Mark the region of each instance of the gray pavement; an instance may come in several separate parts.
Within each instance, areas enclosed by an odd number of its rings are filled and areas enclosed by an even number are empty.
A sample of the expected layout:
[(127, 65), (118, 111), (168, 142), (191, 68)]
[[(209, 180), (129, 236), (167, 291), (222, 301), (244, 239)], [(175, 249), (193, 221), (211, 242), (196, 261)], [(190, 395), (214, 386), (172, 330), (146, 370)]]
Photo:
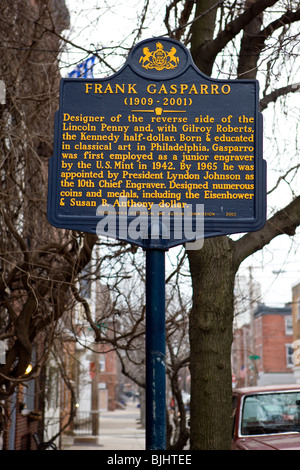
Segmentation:
[(140, 411), (137, 407), (137, 402), (128, 401), (125, 409), (112, 411), (106, 411), (100, 412), (100, 417), (99, 436), (69, 436), (63, 438), (62, 446), (62, 450), (145, 450), (145, 431), (140, 424)]

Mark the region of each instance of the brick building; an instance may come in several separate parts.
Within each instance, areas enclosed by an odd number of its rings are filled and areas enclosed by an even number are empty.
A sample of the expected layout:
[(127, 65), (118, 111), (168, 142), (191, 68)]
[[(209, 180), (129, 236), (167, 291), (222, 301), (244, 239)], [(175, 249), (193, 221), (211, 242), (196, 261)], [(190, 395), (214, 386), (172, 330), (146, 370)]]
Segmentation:
[[(82, 339), (76, 345), (76, 356), (77, 368), (75, 381), (77, 407), (77, 417), (83, 414), (87, 414), (92, 410), (96, 410), (103, 411), (107, 410), (112, 411), (116, 409), (120, 394), (120, 385), (122, 381), (121, 375), (120, 364), (116, 352), (107, 341), (95, 344), (94, 342), (94, 335), (89, 324), (86, 320), (82, 305), (77, 305), (77, 318), (76, 322), (82, 333)], [(108, 288), (100, 283), (96, 282), (92, 285), (86, 286), (82, 286), (82, 293), (89, 303), (91, 309), (93, 320), (102, 331), (105, 337), (110, 337), (113, 333), (115, 325), (111, 324), (110, 319), (112, 308), (113, 308)]]
[(232, 357), (232, 361), (233, 377), (234, 378), (233, 385), (238, 388), (243, 387), (250, 385), (251, 381), (251, 365), (249, 357), (251, 355), (250, 346), (250, 324), (246, 324), (239, 328), (235, 328), (233, 335)]
[[(30, 397), (32, 400), (32, 410), (25, 408), (26, 404), (26, 399), (30, 396), (25, 393), (23, 386), (19, 385), (11, 397), (7, 401), (9, 416), (9, 420), (4, 430), (3, 437), (2, 450), (24, 450), (37, 449), (33, 439), (33, 435), (38, 433), (40, 420), (42, 416), (41, 412), (38, 409), (37, 397)], [(35, 381), (30, 381), (28, 384), (31, 390), (35, 387)]]
[(294, 353), (293, 357), (294, 367), (294, 380), (296, 383), (300, 383), (300, 283), (299, 283), (292, 287), (292, 307), (293, 329), (293, 347)]
[[(71, 410), (71, 393), (61, 375), (56, 362), (52, 359), (50, 355), (46, 364), (41, 369), (40, 374), (33, 374), (33, 378), (17, 385), (12, 395), (8, 397), (5, 404), (8, 414), (8, 418), (4, 428), (1, 445), (3, 450), (37, 450), (37, 443), (45, 442), (49, 440), (60, 432), (62, 426), (68, 421)], [(36, 339), (37, 345), (33, 345), (32, 358), (27, 370), (29, 375), (36, 364), (41, 363), (44, 355), (44, 350), (45, 338), (43, 334)], [(69, 358), (73, 357), (71, 353), (74, 349), (74, 342), (63, 345), (65, 346), (61, 350), (65, 367), (64, 374), (71, 379), (72, 362)], [(55, 438), (55, 444), (59, 447), (59, 438)], [(64, 358), (69, 357), (68, 361)]]
[(293, 382), (293, 363), (292, 359), (293, 351), (292, 347), (293, 337), (292, 314), (290, 305), (280, 308), (268, 307), (262, 304), (258, 306), (254, 314), (255, 354), (260, 357), (256, 360), (258, 375), (258, 384), (264, 385), (270, 383), (282, 383)]
[(237, 386), (278, 384), (283, 383), (292, 383), (295, 381), (293, 373), (293, 334), (292, 311), (290, 306), (278, 308), (270, 307), (260, 303), (254, 311), (254, 323), (253, 327), (254, 333), (254, 341), (252, 341), (250, 325), (246, 325), (234, 331), (234, 339), (232, 351), (233, 365), (233, 372), (236, 378)]
[(119, 384), (118, 382), (119, 376), (120, 365), (117, 356), (116, 352), (107, 345), (99, 345), (101, 349), (101, 352), (99, 356), (99, 375), (98, 379), (99, 399), (99, 410), (108, 410), (113, 411), (116, 409), (119, 396), (118, 390)]

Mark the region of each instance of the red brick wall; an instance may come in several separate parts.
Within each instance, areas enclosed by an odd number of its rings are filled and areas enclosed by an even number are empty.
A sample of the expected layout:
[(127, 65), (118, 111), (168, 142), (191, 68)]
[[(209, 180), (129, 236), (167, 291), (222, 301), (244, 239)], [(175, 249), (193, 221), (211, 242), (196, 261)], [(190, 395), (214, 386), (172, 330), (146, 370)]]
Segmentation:
[(300, 301), (300, 283), (293, 287), (292, 292), (293, 297), (292, 300), (293, 324), (294, 336), (294, 340), (299, 340), (300, 338), (300, 322), (298, 318), (299, 305), (298, 305)]
[(285, 330), (285, 320), (286, 316), (277, 314), (274, 315), (271, 314), (267, 315), (262, 315), (255, 319), (256, 343), (256, 354), (260, 355), (261, 358), (257, 364), (260, 371), (266, 372), (289, 372), (291, 368), (287, 367), (286, 350), (286, 345), (292, 343), (293, 339), (292, 335), (286, 335)]
[(36, 450), (36, 446), (32, 437), (33, 434), (37, 433), (38, 429), (39, 421), (34, 419), (29, 416), (23, 416), (21, 411), (22, 407), (22, 394), (18, 393), (18, 396), (16, 405), (12, 405), (17, 411), (15, 417), (13, 419), (12, 409), (9, 410), (11, 420), (9, 420), (8, 420), (6, 429), (4, 433), (3, 440), (3, 450), (9, 450), (9, 439), (10, 433), (13, 429), (11, 419), (15, 420), (14, 445), (14, 449), (10, 449), (11, 450)]

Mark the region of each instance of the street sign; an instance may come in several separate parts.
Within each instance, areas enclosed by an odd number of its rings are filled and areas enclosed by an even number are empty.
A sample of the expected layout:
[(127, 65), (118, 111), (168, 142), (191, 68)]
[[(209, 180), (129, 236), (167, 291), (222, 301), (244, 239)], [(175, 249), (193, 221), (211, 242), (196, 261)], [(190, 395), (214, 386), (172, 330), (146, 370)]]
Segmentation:
[(249, 358), (251, 360), (259, 360), (261, 357), (258, 355), (250, 355)]
[[(257, 80), (219, 80), (210, 78), (199, 71), (193, 62), (189, 52), (181, 43), (169, 38), (153, 38), (141, 42), (134, 48), (121, 70), (110, 77), (99, 79), (66, 78), (61, 80), (59, 109), (56, 114), (54, 148), (49, 170), (48, 217), (53, 226), (108, 235), (147, 248), (154, 246), (165, 249), (197, 238), (258, 230), (264, 225), (266, 210), (266, 166), (262, 156), (262, 118), (258, 109), (259, 89)], [(150, 235), (154, 219), (158, 227), (156, 236)]]

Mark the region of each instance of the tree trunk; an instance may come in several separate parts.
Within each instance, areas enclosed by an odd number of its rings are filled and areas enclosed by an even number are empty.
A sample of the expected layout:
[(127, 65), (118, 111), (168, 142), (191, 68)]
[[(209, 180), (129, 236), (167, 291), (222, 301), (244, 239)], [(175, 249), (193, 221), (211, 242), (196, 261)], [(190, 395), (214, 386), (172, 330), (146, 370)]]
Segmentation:
[[(193, 288), (193, 306), (190, 317), (190, 340), (191, 356), (190, 360), (191, 380), (191, 450), (223, 450), (230, 449), (232, 429), (231, 415), (232, 391), (231, 350), (234, 306), (233, 301), (234, 280), (236, 272), (241, 262), (252, 254), (261, 249), (275, 237), (283, 233), (293, 235), (300, 221), (298, 197), (291, 204), (273, 216), (260, 231), (246, 234), (235, 242), (226, 237), (219, 237), (205, 240), (204, 247), (199, 251), (188, 252)], [(216, 31), (216, 7), (219, 3), (212, 0), (196, 0), (195, 20), (192, 28), (191, 51), (195, 64), (205, 75), (210, 75), (217, 55), (239, 34), (243, 32), (239, 56), (238, 71), (239, 78), (256, 78), (258, 61), (266, 38), (272, 34), (273, 29), (283, 25), (284, 16), (277, 22), (273, 22), (262, 31), (262, 17), (264, 10), (275, 4), (277, 0), (245, 0), (245, 9), (237, 16), (228, 17), (228, 21), (223, 29)], [(294, 12), (293, 21), (297, 21), (298, 16)]]
[(194, 62), (201, 72), (210, 75), (214, 60), (208, 54), (206, 55), (202, 48), (205, 43), (213, 39), (215, 28), (216, 16), (217, 8), (214, 8), (214, 0), (197, 0), (196, 3), (195, 19), (192, 27), (191, 48), (191, 52)]
[[(243, 36), (241, 42), (238, 65), (237, 73), (238, 79), (255, 79), (257, 74), (257, 66), (258, 60), (260, 56), (260, 49), (259, 45), (264, 42), (264, 37), (260, 37), (259, 33), (261, 29), (263, 22), (263, 12), (262, 14), (257, 15), (254, 20), (249, 23), (244, 29)], [(246, 0), (245, 6), (246, 8), (253, 4), (255, 0)]]
[(227, 237), (219, 237), (205, 240), (203, 250), (188, 252), (193, 288), (193, 306), (190, 318), (191, 374), (191, 450), (230, 450), (231, 424), (231, 400), (232, 386), (231, 357), (233, 310), (233, 293), (236, 270), (234, 259), (234, 249), (233, 242)]
[(190, 441), (192, 450), (229, 450), (232, 431), (231, 415), (232, 411), (232, 391), (231, 350), (234, 307), (234, 281), (237, 270), (241, 263), (249, 256), (260, 250), (276, 237), (282, 234), (293, 236), (300, 223), (300, 197), (296, 197), (291, 203), (268, 220), (263, 228), (256, 232), (249, 232), (236, 241), (226, 237), (218, 237), (205, 240), (203, 248), (198, 251), (189, 251), (188, 255), (192, 279), (193, 293), (193, 305), (190, 316), (190, 342), (191, 356), (190, 360), (191, 382), (191, 436)]

